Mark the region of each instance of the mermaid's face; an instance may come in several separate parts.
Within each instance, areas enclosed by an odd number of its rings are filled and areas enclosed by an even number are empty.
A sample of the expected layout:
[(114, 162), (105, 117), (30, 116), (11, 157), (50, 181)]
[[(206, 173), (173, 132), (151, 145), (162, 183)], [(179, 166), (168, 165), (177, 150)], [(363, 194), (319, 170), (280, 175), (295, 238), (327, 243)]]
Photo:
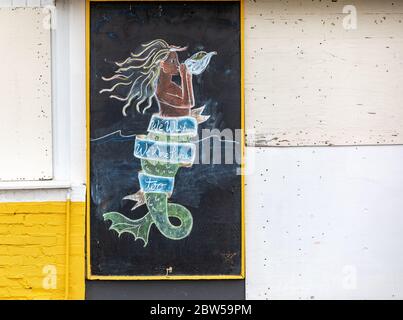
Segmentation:
[(180, 65), (178, 57), (177, 52), (173, 51), (171, 52), (170, 52), (166, 60), (162, 61), (161, 64), (162, 71), (170, 75), (177, 75), (179, 72), (179, 67)]

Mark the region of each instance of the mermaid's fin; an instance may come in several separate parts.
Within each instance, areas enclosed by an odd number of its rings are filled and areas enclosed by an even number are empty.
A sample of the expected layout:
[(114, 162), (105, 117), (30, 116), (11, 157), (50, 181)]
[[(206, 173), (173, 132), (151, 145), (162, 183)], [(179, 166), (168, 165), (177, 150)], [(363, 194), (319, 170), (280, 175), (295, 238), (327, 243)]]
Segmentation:
[(153, 223), (153, 220), (150, 214), (146, 214), (143, 218), (136, 220), (132, 220), (121, 214), (117, 212), (110, 212), (103, 215), (105, 221), (110, 220), (112, 223), (109, 229), (114, 230), (118, 233), (119, 237), (124, 233), (129, 233), (134, 236), (135, 240), (140, 239), (144, 241), (144, 247), (146, 247), (148, 243), (148, 239), (150, 230)]
[(206, 121), (210, 118), (210, 116), (202, 115), (202, 113), (204, 110), (206, 106), (204, 104), (204, 106), (194, 109), (191, 110), (191, 116), (195, 118), (198, 124), (200, 124)]
[(133, 211), (139, 207), (140, 207), (146, 204), (146, 203), (143, 191), (141, 190), (140, 189), (137, 193), (124, 197), (123, 200), (128, 200), (136, 202), (136, 203), (131, 210), (132, 211)]

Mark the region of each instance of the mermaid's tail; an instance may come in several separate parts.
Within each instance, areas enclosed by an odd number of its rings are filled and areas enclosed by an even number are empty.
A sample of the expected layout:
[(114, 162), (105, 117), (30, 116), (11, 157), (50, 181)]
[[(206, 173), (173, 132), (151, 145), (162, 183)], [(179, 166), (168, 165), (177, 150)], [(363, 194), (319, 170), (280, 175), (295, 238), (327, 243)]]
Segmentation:
[[(193, 223), (193, 219), (190, 211), (183, 206), (179, 204), (167, 203), (167, 195), (158, 193), (150, 193), (146, 195), (146, 200), (149, 211), (153, 219), (153, 221), (161, 233), (166, 237), (173, 240), (179, 240), (188, 236), (192, 229)], [(171, 223), (170, 218), (176, 218), (180, 221), (180, 225), (176, 226)]]
[[(149, 234), (152, 224), (154, 223), (161, 233), (166, 237), (173, 240), (179, 240), (188, 236), (192, 230), (193, 222), (192, 216), (189, 210), (178, 204), (172, 204), (167, 202), (167, 197), (165, 194), (157, 193), (148, 193), (146, 196), (147, 207), (151, 210), (143, 217), (137, 220), (132, 220), (117, 212), (111, 212), (103, 215), (104, 219), (112, 222), (109, 230), (115, 230), (120, 235), (124, 233), (131, 233), (135, 238), (135, 240), (140, 239), (144, 241), (144, 246), (147, 246), (148, 242)], [(180, 225), (176, 226), (171, 223), (170, 218), (176, 218), (180, 221)]]

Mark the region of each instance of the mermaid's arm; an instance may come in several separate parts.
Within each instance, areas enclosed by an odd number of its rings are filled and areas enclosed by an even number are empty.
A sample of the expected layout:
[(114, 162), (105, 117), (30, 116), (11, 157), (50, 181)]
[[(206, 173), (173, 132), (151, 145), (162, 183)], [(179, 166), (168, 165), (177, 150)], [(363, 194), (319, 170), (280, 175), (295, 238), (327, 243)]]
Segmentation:
[[(187, 83), (184, 87), (187, 90), (183, 90), (183, 86), (180, 88), (181, 92), (181, 96), (176, 95), (178, 94), (167, 92), (169, 91), (162, 92), (158, 91), (157, 94), (159, 101), (175, 108), (184, 108), (188, 109), (192, 107), (192, 106), (190, 102), (188, 92), (188, 88)], [(187, 92), (183, 98), (184, 93), (183, 91)], [(184, 80), (185, 82), (186, 84), (186, 80)]]
[(180, 67), (181, 84), (183, 105), (190, 108), (194, 105), (192, 103), (194, 99), (193, 92), (192, 81), (192, 77), (188, 71), (187, 72), (187, 68), (185, 64), (181, 64)]
[(193, 77), (191, 73), (187, 72), (186, 73), (186, 79), (188, 90), (189, 100), (191, 109), (193, 106), (194, 108), (195, 102), (193, 86), (193, 82), (192, 79)]

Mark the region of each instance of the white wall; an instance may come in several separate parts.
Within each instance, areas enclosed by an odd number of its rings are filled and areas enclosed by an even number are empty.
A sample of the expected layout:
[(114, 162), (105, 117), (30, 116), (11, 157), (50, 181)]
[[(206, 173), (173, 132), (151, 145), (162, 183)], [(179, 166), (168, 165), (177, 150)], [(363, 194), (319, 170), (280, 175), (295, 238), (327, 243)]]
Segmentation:
[(248, 138), (248, 143), (256, 143), (261, 146), (350, 145), (403, 144), (403, 110), (401, 102), (401, 94), (403, 87), (403, 1), (359, 0), (291, 0), (287, 1), (271, 0), (246, 0), (246, 43), (246, 119), (248, 127), (256, 129), (255, 139)]
[[(27, 201), (47, 201), (64, 200), (71, 195), (72, 201), (85, 201), (86, 165), (86, 136), (85, 59), (85, 1), (58, 0), (54, 12), (52, 28), (52, 111), (53, 169), (53, 179), (49, 181), (34, 181), (0, 182), (0, 202)], [(23, 6), (27, 5), (51, 5), (52, 1), (42, 1), (35, 4), (31, 0), (20, 4), (15, 1), (6, 1), (0, 2), (0, 6), (6, 5)]]
[[(401, 143), (402, 116), (401, 89), (403, 71), (402, 56), (403, 52), (402, 1), (299, 1), (258, 0), (246, 2), (246, 111), (247, 129), (256, 131), (256, 135), (249, 134), (247, 153), (250, 159), (248, 166), (255, 171), (246, 177), (247, 265), (246, 295), (250, 299), (403, 299), (403, 257), (400, 252), (403, 245), (403, 146), (325, 147), (276, 148), (271, 146), (305, 145)], [(343, 30), (343, 6), (347, 4), (356, 5), (359, 16), (357, 32)]]
[(0, 66), (2, 73), (0, 80), (0, 96), (2, 97), (0, 105), (0, 136), (2, 141), (1, 145), (0, 170), (0, 181), (35, 180), (48, 180), (53, 178), (52, 159), (52, 128), (51, 79), (51, 34), (49, 29), (44, 26), (45, 19), (50, 15), (50, 11), (40, 7), (30, 8), (20, 8), (0, 7), (0, 40), (2, 48), (0, 55)]
[(256, 165), (254, 174), (246, 176), (247, 256), (247, 298), (252, 299), (403, 299), (403, 257), (400, 252), (403, 245), (403, 165), (403, 146), (380, 147), (294, 148), (248, 148), (248, 153), (255, 152)]

